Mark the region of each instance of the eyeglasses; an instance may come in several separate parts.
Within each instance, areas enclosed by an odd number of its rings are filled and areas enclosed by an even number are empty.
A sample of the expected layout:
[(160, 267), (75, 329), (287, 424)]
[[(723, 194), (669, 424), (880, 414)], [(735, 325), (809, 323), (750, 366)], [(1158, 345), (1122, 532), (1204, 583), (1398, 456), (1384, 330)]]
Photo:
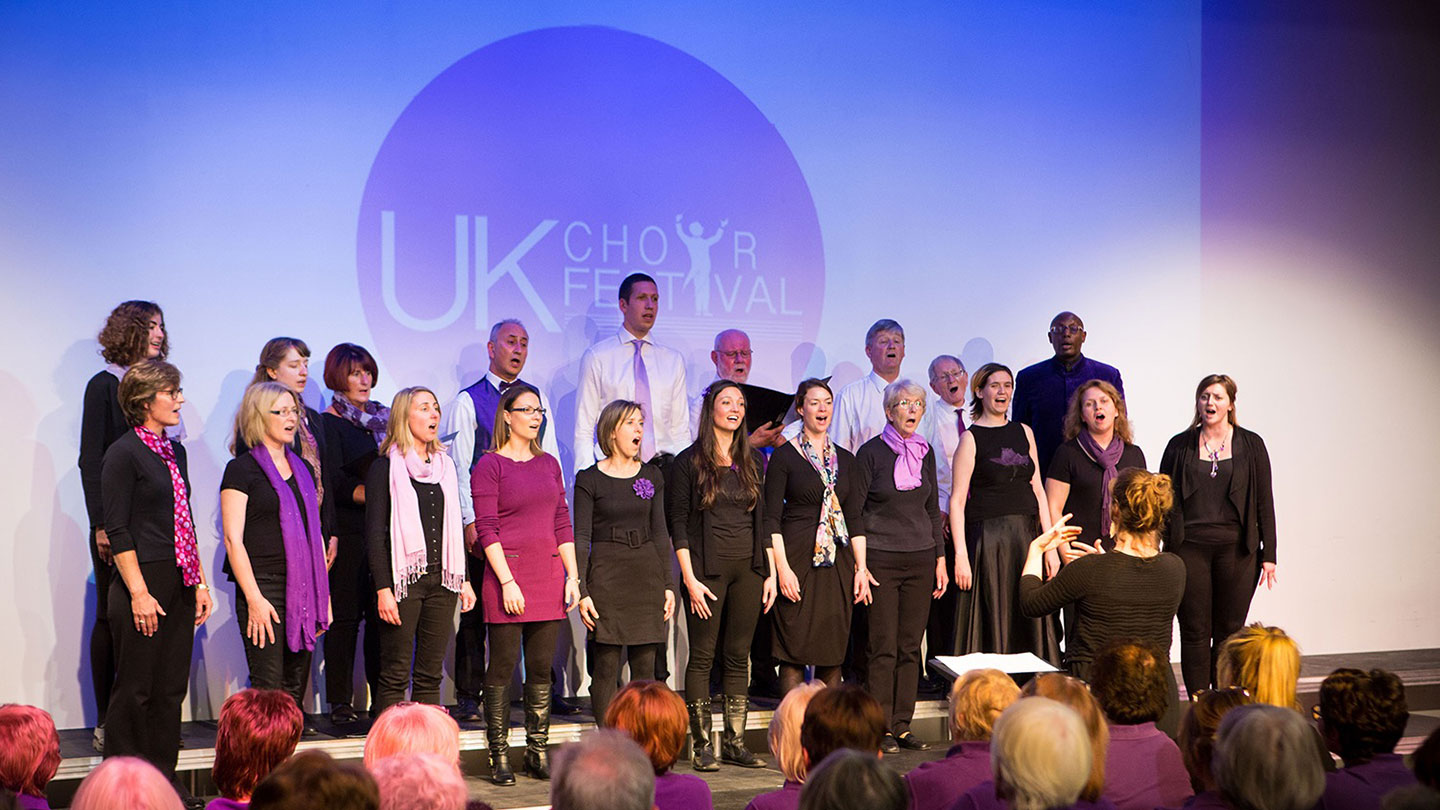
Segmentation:
[(895, 407), (902, 410), (914, 408), (924, 409), (926, 403), (923, 399), (915, 400), (903, 399), (895, 403)]
[(272, 415), (283, 417), (297, 416), (299, 413), (299, 409), (292, 406), (288, 406), (278, 409), (274, 409), (267, 411)]
[(1057, 325), (1050, 328), (1050, 333), (1057, 335), (1078, 335), (1084, 331), (1083, 326), (1077, 325)]
[(967, 376), (967, 372), (960, 370), (960, 371), (940, 373), (932, 376), (933, 380), (951, 381), (963, 379)]
[(161, 390), (156, 393), (158, 394), (163, 394), (172, 399), (178, 398), (183, 395), (183, 388), (177, 387), (176, 388), (167, 390)]
[(510, 408), (506, 409), (513, 413), (519, 413), (526, 416), (535, 415), (539, 415), (543, 417), (547, 412), (546, 408), (534, 406), (524, 406), (526, 407)]
[(718, 354), (732, 361), (738, 358), (748, 359), (752, 356), (753, 352), (752, 350), (743, 350), (721, 351), (717, 350)]

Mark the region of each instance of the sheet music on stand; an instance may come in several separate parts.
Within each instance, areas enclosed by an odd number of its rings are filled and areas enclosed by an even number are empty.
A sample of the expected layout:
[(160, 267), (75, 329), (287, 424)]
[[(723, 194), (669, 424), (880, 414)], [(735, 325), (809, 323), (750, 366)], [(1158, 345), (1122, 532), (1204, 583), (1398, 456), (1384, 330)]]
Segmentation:
[(1021, 674), (1051, 672), (1058, 672), (1058, 668), (1031, 653), (1002, 654), (994, 653), (973, 653), (962, 656), (936, 656), (929, 661), (943, 671), (953, 680), (968, 671), (978, 669), (993, 668), (1009, 674)]

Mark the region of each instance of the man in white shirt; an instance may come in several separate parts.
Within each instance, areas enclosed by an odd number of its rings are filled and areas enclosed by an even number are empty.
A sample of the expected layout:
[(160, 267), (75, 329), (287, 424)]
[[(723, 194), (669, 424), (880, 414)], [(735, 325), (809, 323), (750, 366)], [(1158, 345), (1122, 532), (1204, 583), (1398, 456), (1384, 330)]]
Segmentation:
[[(528, 332), (520, 321), (506, 318), (492, 326), (487, 347), (490, 363), (488, 371), (475, 383), (461, 391), (444, 411), (441, 438), (455, 464), (461, 513), (467, 550), (476, 543), (475, 516), (470, 484), (471, 472), (479, 457), (490, 450), (495, 415), (501, 395), (513, 385), (529, 385), (519, 378), (528, 356)], [(461, 614), (455, 649), (455, 676), (458, 720), (480, 720), (478, 705), (483, 689), (485, 631), (482, 611), (473, 610)], [(536, 385), (529, 386), (539, 391), (541, 407), (548, 412), (543, 418), (541, 432), (542, 449), (559, 460), (558, 445), (546, 395)], [(466, 557), (470, 581), (478, 586), (484, 573), (484, 558), (470, 552)]]
[[(954, 553), (948, 518), (949, 502), (953, 480), (952, 463), (964, 425), (964, 408), (968, 384), (968, 373), (960, 359), (951, 355), (940, 355), (931, 362), (928, 369), (929, 385), (936, 396), (930, 399), (920, 430), (935, 454), (939, 505), (942, 514), (946, 548), (946, 559), (953, 559)], [(932, 602), (927, 628), (927, 661), (937, 655), (953, 654), (956, 601), (960, 590), (952, 582), (942, 597)], [(922, 688), (944, 691), (944, 681), (938, 673), (928, 673), (929, 683), (922, 682)]]
[(600, 411), (608, 403), (619, 398), (639, 402), (644, 410), (645, 426), (641, 458), (648, 462), (658, 455), (674, 456), (690, 444), (684, 358), (678, 351), (655, 343), (649, 336), (659, 312), (659, 293), (653, 278), (640, 272), (626, 277), (620, 285), (618, 303), (623, 322), (619, 330), (588, 348), (582, 357), (577, 396), (577, 411), (574, 446), (575, 472), (588, 468), (599, 458), (594, 433)]
[(834, 419), (830, 433), (831, 439), (852, 453), (856, 453), (865, 442), (881, 433), (886, 423), (883, 405), (883, 393), (886, 386), (898, 379), (905, 352), (904, 329), (893, 319), (881, 319), (872, 324), (866, 335), (865, 352), (872, 365), (871, 373), (842, 388), (836, 399)]
[[(716, 369), (716, 381), (725, 380), (746, 385), (752, 366), (753, 354), (748, 334), (738, 329), (727, 329), (717, 334), (710, 357)], [(750, 434), (749, 441), (752, 447), (759, 449), (778, 446), (784, 440), (781, 436), (782, 426), (768, 427), (762, 426)], [(690, 434), (692, 438), (697, 435), (701, 407), (705, 392), (703, 388), (690, 402), (689, 419)]]

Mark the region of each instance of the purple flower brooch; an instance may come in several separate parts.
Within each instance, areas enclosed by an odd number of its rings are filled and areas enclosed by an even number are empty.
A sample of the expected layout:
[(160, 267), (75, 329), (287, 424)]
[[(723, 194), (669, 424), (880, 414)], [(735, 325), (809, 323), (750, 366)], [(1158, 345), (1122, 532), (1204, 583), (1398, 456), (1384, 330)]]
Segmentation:
[(652, 481), (647, 478), (641, 477), (636, 480), (633, 485), (633, 490), (638, 497), (645, 500), (649, 500), (653, 498), (655, 494), (655, 487)]

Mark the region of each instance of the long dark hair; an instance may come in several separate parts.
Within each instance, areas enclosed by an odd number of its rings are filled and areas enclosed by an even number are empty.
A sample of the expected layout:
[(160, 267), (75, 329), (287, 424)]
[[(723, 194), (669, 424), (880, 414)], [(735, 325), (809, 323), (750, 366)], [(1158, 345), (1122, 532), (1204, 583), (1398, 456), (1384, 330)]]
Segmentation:
[[(733, 388), (743, 401), (743, 393), (736, 382), (721, 381), (711, 385), (706, 391), (700, 411), (699, 434), (695, 443), (697, 451), (692, 458), (701, 495), (701, 509), (708, 509), (713, 506), (719, 493), (719, 484), (722, 470), (716, 462), (717, 440), (713, 412), (714, 403), (720, 392)], [(737, 471), (739, 482), (748, 499), (747, 509), (754, 509), (758, 501), (760, 486), (759, 469), (743, 425), (733, 433), (729, 450), (732, 467)]]

